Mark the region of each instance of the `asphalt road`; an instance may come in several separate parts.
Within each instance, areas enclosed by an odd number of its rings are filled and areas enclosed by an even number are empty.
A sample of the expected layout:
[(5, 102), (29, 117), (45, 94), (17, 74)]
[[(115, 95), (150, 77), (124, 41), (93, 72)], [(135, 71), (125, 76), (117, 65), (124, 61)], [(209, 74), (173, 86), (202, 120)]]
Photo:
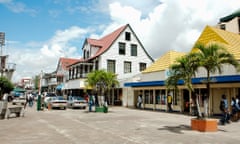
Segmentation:
[(192, 117), (180, 114), (167, 113), (163, 112), (157, 112), (142, 110), (138, 110), (121, 107), (110, 107), (108, 113), (103, 113), (87, 112), (87, 110), (74, 110), (70, 109), (64, 110), (54, 110), (36, 111), (35, 107), (31, 108), (27, 107), (24, 117), (16, 118), (12, 114), (12, 118), (8, 119), (0, 120), (0, 143), (3, 144), (230, 144), (240, 142), (240, 129), (239, 122), (235, 122), (224, 126), (218, 126), (218, 132), (204, 132), (192, 131), (190, 128), (190, 121)]

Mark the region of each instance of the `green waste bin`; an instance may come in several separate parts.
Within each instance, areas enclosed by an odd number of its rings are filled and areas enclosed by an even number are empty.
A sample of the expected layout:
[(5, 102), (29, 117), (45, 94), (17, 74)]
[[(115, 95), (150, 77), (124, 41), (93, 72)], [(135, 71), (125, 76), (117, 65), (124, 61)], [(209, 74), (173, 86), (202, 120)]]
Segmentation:
[(41, 109), (41, 95), (38, 95), (37, 102), (37, 111), (40, 111)]

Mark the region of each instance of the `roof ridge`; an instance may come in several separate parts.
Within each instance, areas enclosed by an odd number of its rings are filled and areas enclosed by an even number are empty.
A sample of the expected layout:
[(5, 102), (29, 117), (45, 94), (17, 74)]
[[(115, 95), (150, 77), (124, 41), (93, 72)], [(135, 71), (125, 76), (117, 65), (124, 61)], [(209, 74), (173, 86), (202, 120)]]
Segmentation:
[[(116, 29), (117, 29), (112, 32), (102, 37), (103, 37), (97, 40), (102, 40), (105, 39), (106, 37), (111, 36), (113, 34), (119, 31), (121, 32), (123, 30), (123, 28), (125, 28), (128, 24), (126, 24)], [(121, 30), (121, 31), (120, 30)]]

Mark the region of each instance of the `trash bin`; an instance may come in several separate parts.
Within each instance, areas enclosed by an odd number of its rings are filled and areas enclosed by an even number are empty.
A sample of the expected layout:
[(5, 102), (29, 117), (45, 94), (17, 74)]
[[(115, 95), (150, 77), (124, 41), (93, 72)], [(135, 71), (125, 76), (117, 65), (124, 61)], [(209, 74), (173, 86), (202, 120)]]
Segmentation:
[(37, 111), (40, 111), (41, 109), (41, 104), (42, 106), (41, 101), (41, 95), (38, 95), (37, 102)]

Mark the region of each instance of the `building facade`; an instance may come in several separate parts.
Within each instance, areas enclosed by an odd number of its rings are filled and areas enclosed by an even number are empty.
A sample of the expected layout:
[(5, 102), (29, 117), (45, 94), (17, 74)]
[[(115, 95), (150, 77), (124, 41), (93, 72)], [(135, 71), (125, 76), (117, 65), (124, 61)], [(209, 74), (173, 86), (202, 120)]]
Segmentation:
[(117, 75), (117, 79), (120, 83), (120, 87), (114, 87), (111, 96), (111, 100), (109, 103), (114, 105), (114, 103), (122, 101), (122, 90), (124, 83), (127, 79), (132, 77), (138, 74), (151, 64), (152, 64), (153, 60), (147, 52), (133, 30), (129, 24), (126, 24), (113, 32), (99, 39), (95, 39), (87, 38), (84, 43), (82, 49), (83, 53), (83, 57), (77, 62), (69, 66), (69, 72), (68, 76), (69, 78), (65, 85), (65, 89), (72, 94), (77, 95), (82, 95), (84, 90), (87, 89), (85, 82), (88, 73), (94, 70), (99, 70), (103, 69), (108, 72), (112, 72)]

